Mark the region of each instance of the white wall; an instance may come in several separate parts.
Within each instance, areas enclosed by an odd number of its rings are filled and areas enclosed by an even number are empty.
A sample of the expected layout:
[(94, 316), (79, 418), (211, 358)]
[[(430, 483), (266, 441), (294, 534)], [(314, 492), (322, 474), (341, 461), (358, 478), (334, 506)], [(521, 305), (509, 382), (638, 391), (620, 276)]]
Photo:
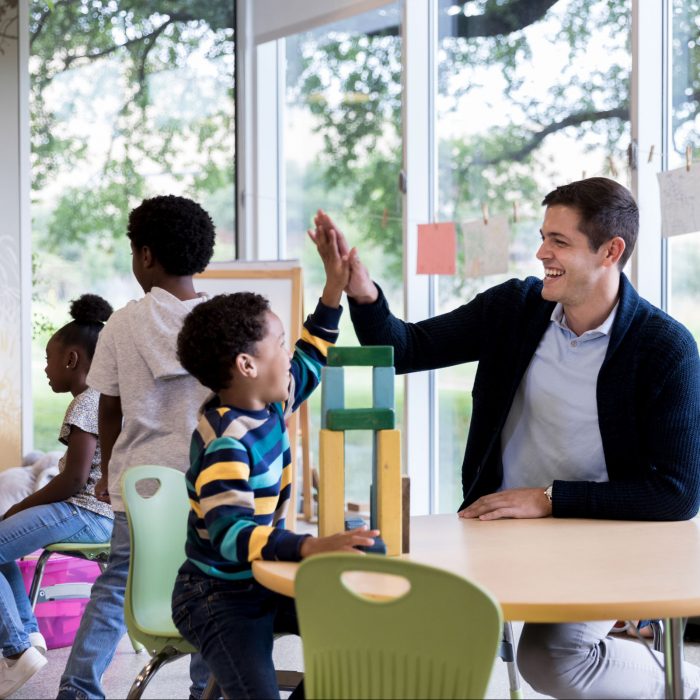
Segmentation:
[[(20, 464), (23, 452), (31, 447), (32, 436), (31, 425), (30, 374), (31, 354), (29, 324), (29, 312), (31, 301), (31, 276), (28, 203), (29, 198), (27, 89), (27, 61), (28, 29), (25, 3), (18, 3), (20, 9), (5, 8), (4, 23), (6, 30), (0, 38), (0, 158), (0, 293), (0, 469)], [(9, 12), (20, 12), (15, 21), (7, 23)]]

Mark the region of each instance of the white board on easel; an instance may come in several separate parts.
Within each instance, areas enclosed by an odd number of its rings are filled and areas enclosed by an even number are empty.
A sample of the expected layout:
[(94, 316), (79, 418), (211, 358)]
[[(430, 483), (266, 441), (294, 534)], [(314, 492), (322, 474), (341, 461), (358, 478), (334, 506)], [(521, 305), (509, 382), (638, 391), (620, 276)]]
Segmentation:
[[(291, 348), (301, 335), (303, 319), (303, 288), (301, 263), (297, 260), (278, 261), (239, 261), (211, 263), (205, 271), (195, 276), (195, 289), (211, 296), (245, 291), (257, 293), (267, 298), (271, 308), (283, 324)], [(310, 432), (307, 402), (304, 402), (298, 411), (301, 430), (304, 493), (304, 516), (310, 520), (311, 498)], [(290, 508), (287, 517), (287, 527), (294, 529), (296, 522), (297, 487), (298, 475), (296, 452), (296, 443), (299, 425), (296, 412), (288, 422), (293, 473)]]

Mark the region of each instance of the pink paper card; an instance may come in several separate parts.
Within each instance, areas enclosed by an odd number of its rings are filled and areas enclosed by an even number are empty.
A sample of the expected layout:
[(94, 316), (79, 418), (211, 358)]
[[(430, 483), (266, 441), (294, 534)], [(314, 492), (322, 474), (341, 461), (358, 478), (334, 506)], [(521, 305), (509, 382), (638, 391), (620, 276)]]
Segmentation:
[(454, 222), (444, 223), (418, 224), (417, 265), (417, 274), (440, 274), (453, 275), (456, 271), (456, 231)]

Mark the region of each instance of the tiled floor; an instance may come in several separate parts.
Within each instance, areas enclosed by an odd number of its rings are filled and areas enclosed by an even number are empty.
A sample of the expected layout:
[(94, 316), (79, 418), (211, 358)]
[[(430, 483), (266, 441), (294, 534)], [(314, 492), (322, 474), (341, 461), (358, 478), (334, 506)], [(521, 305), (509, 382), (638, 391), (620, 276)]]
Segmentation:
[[(108, 698), (125, 698), (129, 688), (134, 678), (148, 660), (146, 653), (135, 654), (127, 637), (125, 637), (120, 644), (114, 660), (104, 676), (104, 687)], [(49, 663), (16, 694), (12, 698), (38, 699), (43, 698), (55, 698), (60, 676), (63, 670), (69, 649), (49, 650)], [(144, 693), (144, 698), (187, 698), (189, 682), (187, 659), (180, 659), (161, 669)], [(275, 649), (275, 662), (278, 668), (295, 669), (301, 670), (302, 665), (299, 638), (288, 636), (277, 641)], [(497, 660), (487, 695), (488, 699), (508, 698), (508, 681), (505, 665)], [(686, 657), (688, 661), (700, 665), (700, 644), (686, 644)], [(535, 692), (528, 685), (523, 684), (524, 698), (539, 698), (546, 697)], [(516, 637), (519, 633), (521, 625), (514, 625)]]

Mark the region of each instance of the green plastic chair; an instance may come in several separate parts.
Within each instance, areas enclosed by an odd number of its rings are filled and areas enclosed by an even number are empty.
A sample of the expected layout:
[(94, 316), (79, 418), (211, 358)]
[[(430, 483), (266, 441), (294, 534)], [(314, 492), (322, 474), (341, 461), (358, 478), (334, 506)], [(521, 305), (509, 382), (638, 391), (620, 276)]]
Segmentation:
[[(177, 573), (185, 558), (184, 551), (188, 515), (190, 507), (183, 473), (168, 467), (145, 465), (127, 469), (122, 478), (122, 492), (130, 532), (131, 554), (125, 598), (125, 619), (130, 636), (142, 644), (152, 657), (136, 678), (127, 696), (129, 699), (140, 698), (148, 684), (162, 666), (184, 655), (193, 653), (197, 650), (182, 637), (172, 621), (171, 598)], [(136, 484), (145, 479), (156, 479), (160, 486), (152, 496), (144, 497), (137, 492)], [(212, 681), (204, 695), (209, 698)]]
[[(303, 647), (305, 670), (305, 696), (310, 699), (378, 698), (484, 698), (503, 630), (500, 606), (487, 592), (465, 579), (442, 570), (392, 558), (337, 553), (311, 557), (300, 565), (295, 581), (295, 596)], [(401, 597), (388, 599), (369, 598), (353, 593), (340, 579), (348, 571), (384, 573), (405, 578), (411, 589)]]

